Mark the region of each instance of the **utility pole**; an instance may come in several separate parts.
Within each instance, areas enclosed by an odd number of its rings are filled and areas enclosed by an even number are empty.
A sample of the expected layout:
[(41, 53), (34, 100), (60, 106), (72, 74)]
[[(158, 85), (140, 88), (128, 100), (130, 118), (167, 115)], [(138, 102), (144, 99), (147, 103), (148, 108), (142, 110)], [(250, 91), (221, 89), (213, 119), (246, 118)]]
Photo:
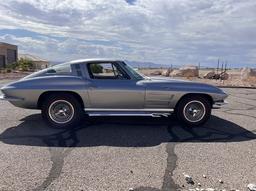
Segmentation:
[(218, 58), (217, 70), (217, 74), (218, 74), (219, 66), (219, 60)]
[(215, 77), (216, 81), (218, 80), (219, 76), (218, 74), (219, 70), (219, 65), (220, 59), (218, 59), (217, 70)]

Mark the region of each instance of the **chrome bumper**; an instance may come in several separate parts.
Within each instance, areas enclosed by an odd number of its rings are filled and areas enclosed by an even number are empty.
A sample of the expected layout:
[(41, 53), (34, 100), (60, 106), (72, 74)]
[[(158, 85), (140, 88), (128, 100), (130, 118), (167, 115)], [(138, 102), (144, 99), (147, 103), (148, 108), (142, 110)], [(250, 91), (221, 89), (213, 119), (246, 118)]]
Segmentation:
[(18, 98), (14, 97), (6, 96), (2, 94), (1, 96), (0, 94), (0, 100), (9, 101), (23, 101), (24, 99), (22, 98)]
[(214, 109), (219, 109), (223, 106), (227, 104), (228, 104), (228, 102), (224, 100), (225, 101), (220, 101), (214, 102), (213, 106), (211, 107)]

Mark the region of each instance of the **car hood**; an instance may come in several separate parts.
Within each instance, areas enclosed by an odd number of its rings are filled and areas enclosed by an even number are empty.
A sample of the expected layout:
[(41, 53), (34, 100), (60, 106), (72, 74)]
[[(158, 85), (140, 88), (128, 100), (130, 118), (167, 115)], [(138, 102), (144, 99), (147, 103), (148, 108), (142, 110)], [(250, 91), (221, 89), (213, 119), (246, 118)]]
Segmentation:
[(192, 82), (187, 80), (176, 79), (164, 77), (149, 77), (149, 81), (150, 80), (154, 82), (161, 82), (159, 81), (164, 82)]
[(200, 92), (219, 93), (223, 94), (224, 92), (219, 88), (215, 86), (203, 83), (190, 81), (186, 80), (174, 79), (163, 77), (153, 77), (141, 81), (146, 87), (151, 88), (157, 88), (169, 90), (180, 91), (185, 91), (190, 92), (188, 91), (196, 92)]

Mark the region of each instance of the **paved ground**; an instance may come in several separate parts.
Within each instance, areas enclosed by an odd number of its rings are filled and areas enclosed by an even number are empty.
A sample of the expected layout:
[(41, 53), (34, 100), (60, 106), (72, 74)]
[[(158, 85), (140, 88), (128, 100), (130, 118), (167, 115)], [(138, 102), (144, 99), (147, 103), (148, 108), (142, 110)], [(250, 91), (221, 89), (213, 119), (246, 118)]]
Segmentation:
[[(138, 118), (95, 118), (72, 130), (52, 130), (43, 123), (39, 112), (16, 108), (6, 102), (0, 102), (0, 190), (59, 190), (118, 191), (128, 190), (132, 188), (137, 191), (146, 191), (171, 190), (195, 188), (200, 181), (202, 188), (235, 189), (246, 190), (246, 184), (256, 182), (256, 90), (242, 89), (225, 89), (230, 95), (228, 100), (230, 104), (223, 109), (214, 111), (212, 117), (208, 123), (202, 127), (196, 128), (190, 128), (182, 127), (175, 119), (170, 122), (166, 119)], [(182, 172), (184, 172), (192, 176), (195, 182), (195, 186), (186, 184)], [(221, 179), (225, 182), (221, 185), (217, 179)], [(208, 178), (202, 178), (203, 173)]]

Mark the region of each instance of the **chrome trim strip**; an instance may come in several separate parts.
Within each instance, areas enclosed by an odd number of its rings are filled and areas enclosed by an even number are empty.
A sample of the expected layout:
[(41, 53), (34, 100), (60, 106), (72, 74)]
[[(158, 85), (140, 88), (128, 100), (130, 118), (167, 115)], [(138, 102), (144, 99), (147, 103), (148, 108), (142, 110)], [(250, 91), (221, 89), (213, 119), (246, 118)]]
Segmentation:
[(9, 101), (21, 101), (25, 100), (23, 98), (9, 97), (11, 96), (8, 97), (4, 95), (0, 95), (0, 100)]
[(153, 108), (147, 109), (149, 108), (143, 109), (120, 109), (104, 108), (84, 108), (84, 109), (86, 112), (91, 111), (92, 111), (109, 112), (107, 111), (112, 112), (161, 112), (159, 113), (166, 112), (172, 112), (175, 110), (173, 109), (161, 109)]
[(163, 117), (161, 116), (167, 117), (173, 113), (174, 109), (154, 109), (156, 108), (150, 109), (113, 109), (107, 108), (109, 109), (103, 108), (84, 108), (85, 112), (90, 116), (144, 116), (159, 117)]
[(215, 109), (219, 109), (224, 105), (228, 104), (229, 103), (225, 100), (223, 101), (218, 101), (213, 104), (212, 108)]
[(90, 116), (139, 116), (146, 117), (144, 116), (157, 117), (167, 117), (172, 114), (170, 113), (145, 113), (147, 112), (143, 113), (139, 112), (138, 113), (134, 112), (88, 112), (86, 113)]
[(137, 113), (136, 115), (136, 113), (132, 114), (128, 113), (118, 113), (120, 114), (113, 113), (103, 112), (101, 113), (96, 112), (92, 113), (88, 113), (89, 116), (153, 116), (150, 114), (141, 114)]

